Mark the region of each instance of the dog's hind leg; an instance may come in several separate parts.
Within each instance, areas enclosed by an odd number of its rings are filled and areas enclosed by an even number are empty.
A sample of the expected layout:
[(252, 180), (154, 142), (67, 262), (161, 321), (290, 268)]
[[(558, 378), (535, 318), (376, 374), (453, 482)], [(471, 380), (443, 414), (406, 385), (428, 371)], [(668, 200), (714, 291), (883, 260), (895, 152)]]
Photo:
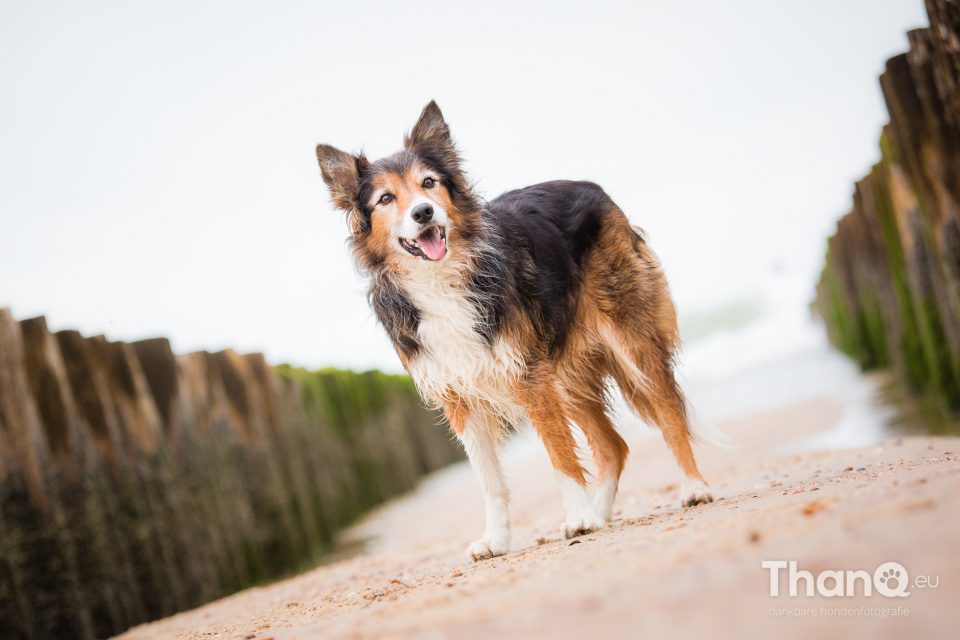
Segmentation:
[(654, 420), (660, 426), (664, 439), (673, 453), (683, 473), (680, 485), (680, 500), (683, 508), (711, 502), (713, 498), (697, 466), (692, 449), (684, 396), (674, 378), (672, 370), (660, 370), (653, 373), (655, 383), (655, 392), (649, 402), (653, 408)]
[(622, 212), (611, 214), (602, 239), (603, 251), (598, 251), (590, 272), (595, 301), (603, 316), (595, 325), (607, 356), (609, 372), (616, 380), (628, 402), (644, 420), (657, 424), (683, 472), (681, 483), (681, 503), (686, 507), (712, 500), (693, 456), (683, 394), (674, 377), (672, 356), (679, 344), (675, 307), (658, 260), (637, 231), (631, 228)]
[(620, 477), (628, 454), (628, 446), (616, 430), (607, 414), (604, 400), (602, 398), (578, 401), (571, 410), (573, 419), (583, 432), (591, 449), (597, 466), (598, 478), (598, 487), (594, 502), (598, 514), (606, 523), (611, 520)]
[(605, 523), (587, 494), (584, 471), (577, 454), (576, 445), (565, 410), (568, 403), (563, 402), (555, 376), (532, 373), (525, 388), (517, 398), (544, 444), (554, 468), (561, 494), (565, 517), (562, 527), (565, 537), (569, 538), (584, 534), (603, 527)]
[(690, 442), (690, 434), (684, 396), (675, 379), (669, 354), (654, 345), (638, 349), (629, 349), (615, 329), (611, 328), (606, 331), (606, 339), (611, 355), (611, 372), (626, 399), (641, 418), (658, 426), (666, 443), (671, 450), (682, 472), (680, 495), (682, 506), (687, 507), (714, 501), (697, 466)]

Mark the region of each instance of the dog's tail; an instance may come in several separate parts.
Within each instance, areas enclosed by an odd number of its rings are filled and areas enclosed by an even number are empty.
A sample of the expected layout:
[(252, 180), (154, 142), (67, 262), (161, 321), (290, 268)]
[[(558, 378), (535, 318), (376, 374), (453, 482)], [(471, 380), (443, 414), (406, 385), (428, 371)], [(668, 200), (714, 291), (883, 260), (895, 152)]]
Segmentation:
[(622, 339), (619, 332), (612, 326), (606, 326), (600, 330), (608, 355), (608, 371), (616, 382), (629, 406), (648, 424), (661, 426), (658, 421), (658, 415), (662, 410), (661, 404), (665, 400), (664, 395), (672, 396), (680, 407), (685, 421), (687, 434), (696, 444), (709, 444), (725, 450), (742, 446), (726, 435), (714, 422), (699, 419), (674, 378), (672, 368), (664, 365), (662, 373), (667, 379), (663, 380), (658, 384), (651, 380), (638, 365), (638, 358), (629, 349)]
[(729, 435), (722, 431), (715, 421), (707, 420), (699, 418), (691, 405), (687, 403), (687, 414), (688, 432), (693, 442), (699, 445), (709, 445), (726, 450), (739, 448), (744, 445), (732, 439)]

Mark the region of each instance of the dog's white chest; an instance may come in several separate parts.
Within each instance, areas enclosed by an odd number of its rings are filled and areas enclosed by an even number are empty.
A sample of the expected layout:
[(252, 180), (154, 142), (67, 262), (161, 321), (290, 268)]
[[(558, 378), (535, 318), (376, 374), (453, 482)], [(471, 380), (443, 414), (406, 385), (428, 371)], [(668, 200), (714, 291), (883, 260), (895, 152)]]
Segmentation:
[(410, 363), (410, 372), (423, 394), (435, 400), (449, 396), (451, 391), (468, 402), (480, 402), (509, 418), (517, 415), (513, 393), (523, 368), (523, 360), (517, 350), (501, 338), (496, 338), (491, 345), (476, 329), (477, 321), (475, 308), (463, 289), (447, 279), (440, 277), (428, 283), (413, 283), (407, 287), (412, 300), (421, 313), (418, 332), (422, 350)]

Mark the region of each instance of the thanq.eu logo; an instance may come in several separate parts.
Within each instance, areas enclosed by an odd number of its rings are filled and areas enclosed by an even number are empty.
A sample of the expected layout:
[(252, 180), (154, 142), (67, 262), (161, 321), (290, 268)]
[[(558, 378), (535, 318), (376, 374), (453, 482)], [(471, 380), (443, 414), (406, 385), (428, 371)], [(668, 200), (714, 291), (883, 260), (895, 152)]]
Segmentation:
[(917, 576), (911, 581), (908, 571), (902, 564), (890, 561), (882, 563), (872, 573), (864, 570), (824, 570), (815, 575), (810, 571), (798, 569), (797, 561), (775, 560), (763, 560), (760, 567), (769, 571), (770, 596), (779, 596), (781, 591), (781, 572), (785, 570), (788, 593), (789, 597), (797, 597), (802, 583), (805, 596), (837, 597), (861, 595), (870, 596), (875, 592), (886, 597), (908, 597), (911, 593), (910, 588), (936, 588), (939, 584), (939, 577)]

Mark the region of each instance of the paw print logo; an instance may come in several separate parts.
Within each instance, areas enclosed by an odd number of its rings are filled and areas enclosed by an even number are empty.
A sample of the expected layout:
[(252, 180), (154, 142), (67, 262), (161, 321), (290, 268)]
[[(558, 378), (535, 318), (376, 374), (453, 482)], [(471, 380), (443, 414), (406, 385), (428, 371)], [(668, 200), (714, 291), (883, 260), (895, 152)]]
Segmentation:
[(906, 568), (902, 565), (896, 562), (886, 562), (877, 567), (874, 573), (874, 588), (880, 594), (887, 597), (905, 597), (911, 595), (907, 589), (909, 578)]
[(879, 580), (884, 583), (889, 589), (897, 590), (901, 579), (901, 572), (896, 569), (891, 569), (883, 572)]

